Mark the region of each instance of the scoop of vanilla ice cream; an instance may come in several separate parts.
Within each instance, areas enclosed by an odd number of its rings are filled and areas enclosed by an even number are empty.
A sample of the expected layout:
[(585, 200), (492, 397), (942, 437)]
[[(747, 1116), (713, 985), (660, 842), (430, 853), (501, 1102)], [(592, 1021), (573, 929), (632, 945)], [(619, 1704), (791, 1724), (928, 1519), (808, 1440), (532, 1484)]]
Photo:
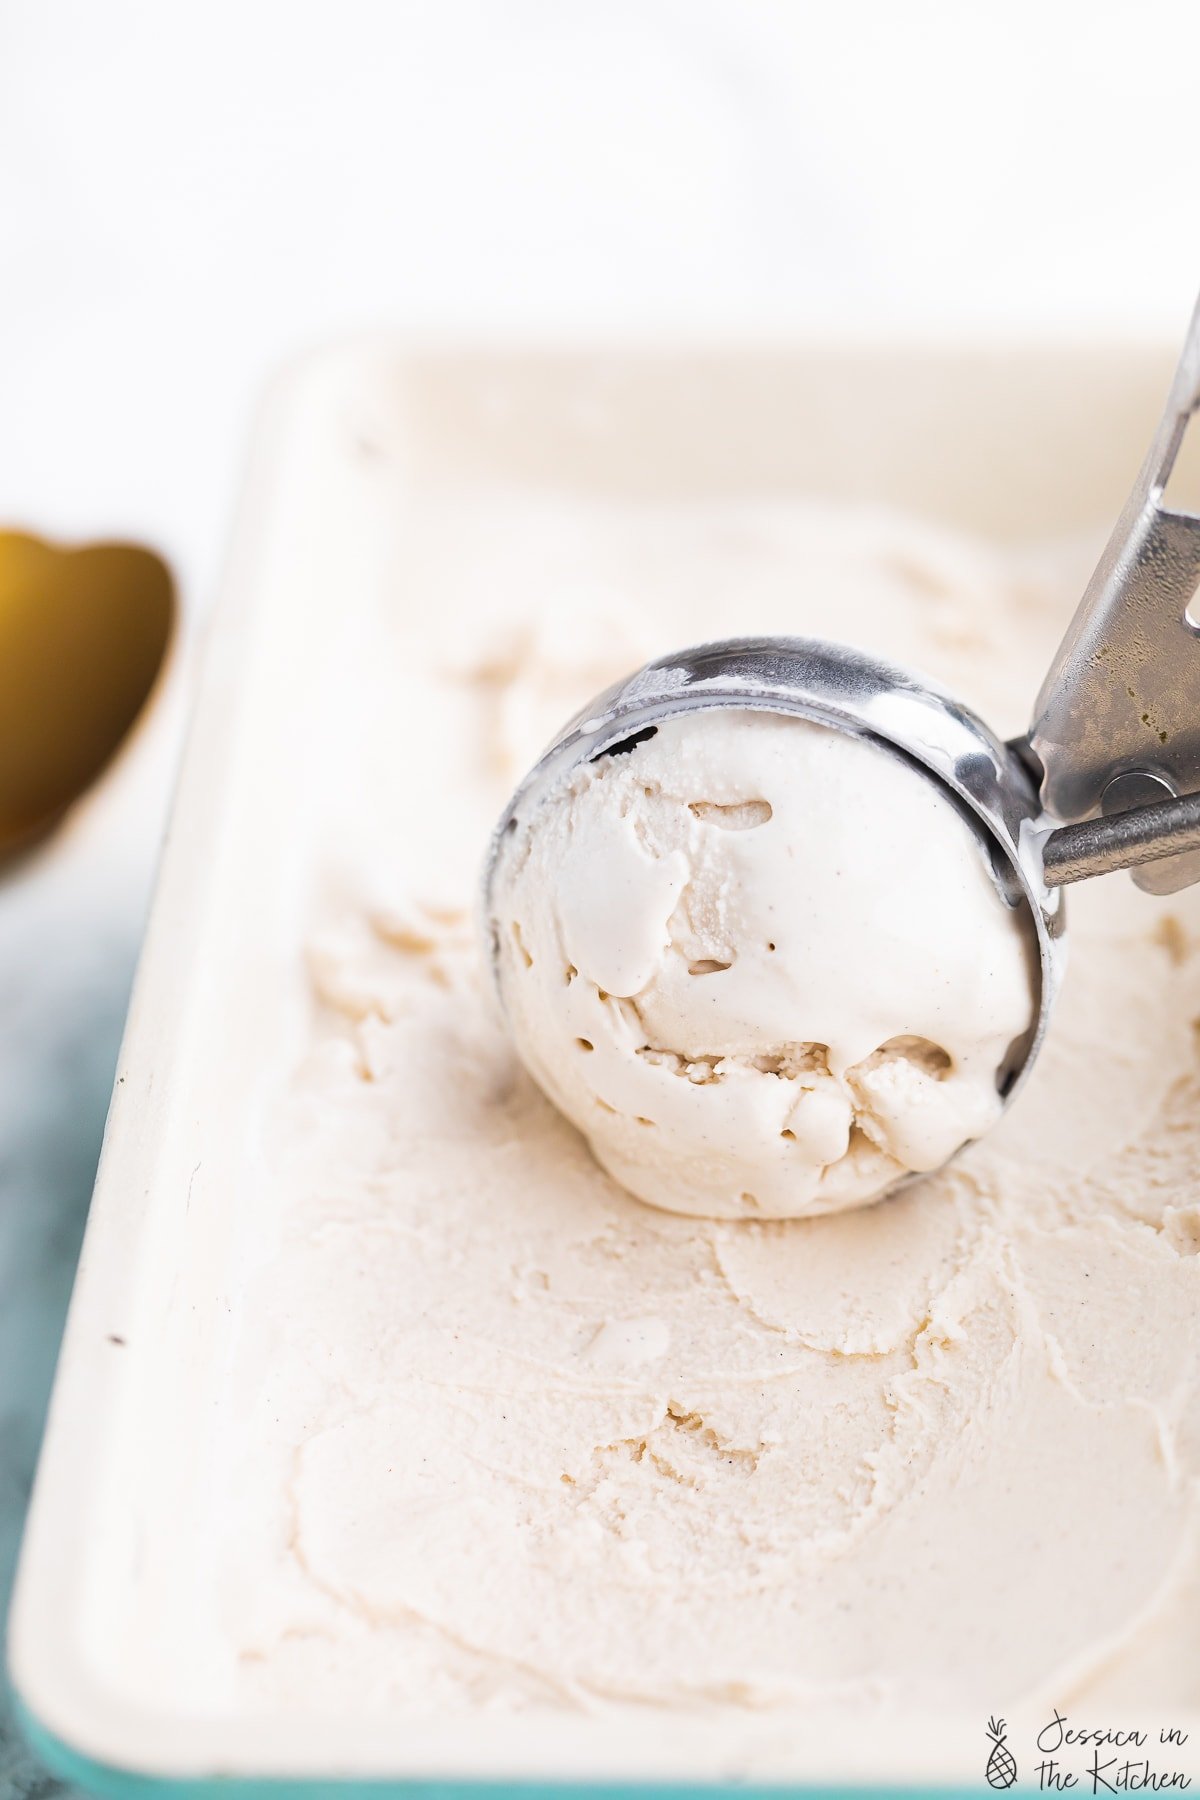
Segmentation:
[(908, 1172), (933, 1169), (999, 1117), (998, 1071), (1033, 1017), (1032, 951), (1023, 918), (999, 897), (977, 835), (934, 781), (870, 743), (796, 717), (717, 707), (669, 719), (642, 741), (579, 767), (506, 837), (492, 888), (501, 992), (519, 1055), (545, 1093), (585, 1135), (601, 1165), (636, 1196), (661, 1208), (715, 1217), (796, 1217), (830, 1212), (876, 1199)]

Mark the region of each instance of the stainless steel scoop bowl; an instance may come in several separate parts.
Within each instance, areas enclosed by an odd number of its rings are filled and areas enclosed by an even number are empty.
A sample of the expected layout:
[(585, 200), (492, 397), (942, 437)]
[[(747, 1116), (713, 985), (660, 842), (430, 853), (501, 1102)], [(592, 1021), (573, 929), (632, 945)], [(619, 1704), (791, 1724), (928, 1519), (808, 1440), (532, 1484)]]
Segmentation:
[(1189, 420), (1200, 403), (1200, 308), (1198, 303), (1152, 448), (1043, 685), (1027, 737), (1005, 744), (982, 721), (936, 684), (850, 647), (811, 638), (741, 638), (703, 645), (660, 658), (606, 690), (570, 720), (518, 788), (493, 835), (484, 872), (484, 905), (497, 955), (490, 894), (503, 839), (582, 763), (631, 751), (666, 719), (715, 707), (747, 708), (798, 716), (870, 741), (940, 785), (975, 830), (1002, 900), (1023, 912), (1037, 950), (1038, 986), (1033, 1023), (997, 1079), (1006, 1105), (1022, 1083), (1042, 1042), (1065, 962), (1063, 885), (1128, 867), (1140, 887), (1162, 895), (1200, 880), (1200, 607), (1195, 624), (1188, 611), (1200, 580), (1200, 517), (1166, 508), (1163, 495)]

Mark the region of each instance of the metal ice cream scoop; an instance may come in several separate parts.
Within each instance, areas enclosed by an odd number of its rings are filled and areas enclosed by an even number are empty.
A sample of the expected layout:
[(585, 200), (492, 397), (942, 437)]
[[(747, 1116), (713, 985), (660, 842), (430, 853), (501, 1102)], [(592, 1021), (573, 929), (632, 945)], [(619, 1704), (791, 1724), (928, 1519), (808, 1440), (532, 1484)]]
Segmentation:
[(1143, 890), (1164, 895), (1200, 880), (1200, 601), (1190, 610), (1200, 579), (1200, 517), (1166, 507), (1163, 495), (1192, 413), (1200, 406), (1200, 302), (1196, 305), (1162, 419), (1140, 473), (1043, 684), (1028, 736), (1005, 744), (949, 693), (925, 679), (854, 649), (812, 638), (742, 638), (706, 644), (657, 659), (596, 697), (568, 723), (516, 791), (493, 837), (485, 867), (485, 917), (491, 918), (491, 888), (502, 838), (578, 765), (634, 747), (666, 719), (712, 707), (753, 709), (798, 716), (869, 740), (942, 786), (976, 830), (1005, 903), (1027, 911), (1040, 959), (1035, 1020), (999, 1078), (1006, 1103), (1015, 1093), (1041, 1045), (1065, 961), (1063, 885), (1125, 868)]

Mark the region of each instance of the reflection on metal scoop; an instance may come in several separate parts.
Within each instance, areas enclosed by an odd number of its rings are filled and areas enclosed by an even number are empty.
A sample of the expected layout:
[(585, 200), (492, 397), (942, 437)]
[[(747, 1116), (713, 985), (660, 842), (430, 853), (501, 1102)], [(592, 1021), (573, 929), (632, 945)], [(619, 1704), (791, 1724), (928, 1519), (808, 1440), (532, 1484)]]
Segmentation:
[(174, 586), (166, 565), (152, 552), (131, 544), (98, 544), (63, 550), (24, 533), (0, 532), (0, 860), (29, 846), (52, 829), (109, 762), (143, 708), (163, 664), (173, 626)]
[(1039, 984), (1033, 1025), (998, 1078), (1006, 1104), (1016, 1092), (1040, 1048), (1065, 961), (1062, 885), (1131, 867), (1140, 886), (1162, 894), (1200, 879), (1200, 626), (1187, 613), (1200, 578), (1200, 517), (1165, 510), (1161, 499), (1189, 419), (1200, 403), (1200, 308), (1198, 304), (1155, 442), (1041, 691), (1029, 737), (1006, 745), (975, 715), (934, 684), (856, 650), (810, 638), (746, 638), (705, 645), (660, 658), (601, 694), (570, 721), (516, 791), (493, 837), (484, 872), (485, 918), (492, 920), (491, 891), (502, 836), (560, 786), (573, 768), (648, 736), (665, 719), (714, 707), (735, 707), (796, 715), (874, 742), (946, 789), (978, 834), (999, 892), (1010, 906), (1023, 908), (1038, 949)]

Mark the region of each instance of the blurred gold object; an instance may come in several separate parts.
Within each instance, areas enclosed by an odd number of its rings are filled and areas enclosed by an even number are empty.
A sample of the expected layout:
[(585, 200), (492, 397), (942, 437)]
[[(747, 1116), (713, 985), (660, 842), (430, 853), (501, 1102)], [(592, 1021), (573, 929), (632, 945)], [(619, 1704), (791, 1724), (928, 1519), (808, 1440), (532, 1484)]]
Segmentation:
[(165, 563), (152, 552), (131, 544), (105, 543), (64, 550), (22, 532), (0, 532), (0, 858), (26, 846), (52, 828), (109, 762), (143, 708), (163, 664), (174, 624), (174, 584)]

